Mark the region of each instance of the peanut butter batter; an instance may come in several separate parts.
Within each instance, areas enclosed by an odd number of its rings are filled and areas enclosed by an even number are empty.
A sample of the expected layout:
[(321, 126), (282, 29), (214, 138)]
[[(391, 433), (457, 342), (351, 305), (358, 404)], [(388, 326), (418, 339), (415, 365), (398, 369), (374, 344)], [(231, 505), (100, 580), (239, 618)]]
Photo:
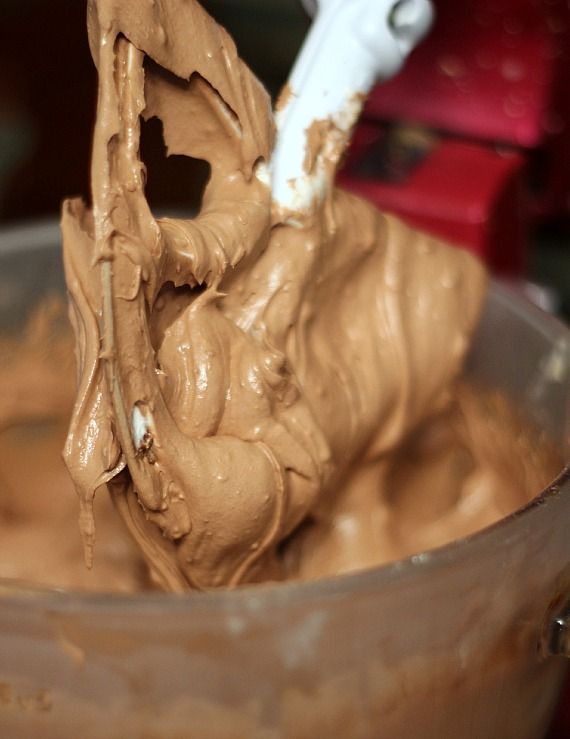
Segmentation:
[[(80, 383), (63, 455), (80, 497), (80, 523), (88, 567), (93, 565), (95, 491), (108, 492), (159, 587), (179, 591), (293, 577), (313, 578), (376, 564), (449, 541), (495, 520), (530, 498), (554, 471), (548, 454), (533, 457), (535, 474), (524, 476), (509, 463), (512, 445), (528, 442), (503, 440), (503, 434), (518, 427), (507, 413), (489, 414), (470, 390), (455, 385), (481, 307), (486, 281), (483, 268), (472, 256), (412, 230), (359, 199), (331, 187), (340, 152), (329, 147), (331, 185), (323, 203), (287, 219), (272, 205), (268, 173), (274, 137), (274, 117), (267, 93), (238, 56), (232, 40), (194, 0), (94, 0), (89, 3), (88, 26), (91, 49), (99, 74), (98, 109), (93, 148), (91, 208), (77, 198), (63, 204), (64, 258)], [(139, 157), (140, 117), (161, 119), (168, 152), (207, 160), (212, 170), (199, 215), (190, 220), (154, 217), (145, 198), (145, 167)], [(121, 552), (125, 590), (146, 586), (137, 557), (127, 547)], [(42, 418), (37, 397), (25, 397), (24, 406), (13, 393), (0, 408), (0, 420), (30, 403)], [(308, 167), (326, 148), (327, 121), (315, 126), (326, 134), (309, 137)], [(48, 398), (59, 424), (68, 412), (70, 394), (59, 400), (60, 385)], [(35, 365), (23, 349), (23, 366)]]
[[(382, 481), (401, 443), (424, 419), (446, 405), (450, 384), (459, 373), (485, 290), (485, 271), (473, 257), (412, 230), (359, 199), (331, 187), (325, 202), (289, 223), (273, 208), (267, 175), (274, 134), (273, 114), (267, 94), (238, 56), (232, 40), (194, 0), (140, 3), (133, 0), (96, 0), (89, 5), (89, 39), (100, 79), (92, 165), (92, 208), (77, 199), (63, 204), (64, 255), (80, 369), (80, 385), (64, 456), (78, 490), (87, 562), (91, 564), (94, 538), (93, 497), (105, 484), (161, 587), (173, 590), (225, 586), (288, 575), (277, 549), (310, 520), (319, 524), (355, 499), (366, 499), (372, 522), (391, 490)], [(139, 157), (140, 118), (160, 117), (168, 152), (206, 159), (212, 170), (199, 215), (192, 220), (154, 218), (144, 197), (145, 169)], [(357, 564), (376, 561), (383, 545), (378, 528), (370, 556), (357, 555)], [(340, 152), (333, 152), (331, 179)]]
[[(441, 412), (428, 416), (382, 464), (362, 465), (341, 494), (307, 517), (302, 527), (281, 546), (277, 558), (280, 577), (310, 579), (385, 563), (438, 546), (483, 528), (528, 502), (561, 469), (561, 459), (548, 441), (528, 427), (503, 396), (462, 385), (450, 387), (450, 401)], [(136, 592), (152, 587), (147, 567), (104, 490), (97, 496), (97, 555), (91, 569), (85, 569), (77, 524), (77, 506), (72, 483), (60, 456), (75, 396), (74, 344), (61, 299), (40, 303), (22, 336), (0, 339), (0, 577), (77, 590)]]

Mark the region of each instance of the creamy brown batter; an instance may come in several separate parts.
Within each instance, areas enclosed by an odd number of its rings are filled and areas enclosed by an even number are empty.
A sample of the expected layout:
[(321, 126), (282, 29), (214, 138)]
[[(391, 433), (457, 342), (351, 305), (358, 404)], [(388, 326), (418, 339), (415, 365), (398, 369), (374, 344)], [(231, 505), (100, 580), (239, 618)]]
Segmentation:
[[(232, 40), (193, 0), (156, 3), (98, 0), (89, 5), (89, 39), (99, 74), (99, 97), (92, 166), (92, 209), (76, 199), (63, 204), (64, 256), (79, 358), (80, 387), (64, 455), (81, 499), (81, 525), (90, 565), (94, 538), (92, 507), (95, 490), (107, 484), (117, 507), (162, 587), (174, 590), (210, 587), (287, 576), (277, 548), (310, 519), (326, 526), (332, 512), (366, 499), (371, 521), (382, 516), (383, 500), (391, 493), (384, 481), (402, 440), (428, 416), (446, 406), (451, 381), (458, 375), (485, 289), (484, 270), (471, 256), (411, 230), (355, 197), (332, 188), (324, 203), (289, 226), (273, 208), (261, 164), (269, 162), (274, 132), (270, 102), (263, 88), (239, 59)], [(193, 220), (155, 219), (144, 197), (145, 171), (139, 156), (140, 116), (161, 118), (168, 152), (207, 159), (212, 169), (200, 214)], [(367, 535), (377, 550), (386, 546), (382, 528), (374, 524)], [(354, 562), (368, 564), (379, 556), (359, 553)], [(313, 577), (321, 571), (312, 564), (306, 573)]]
[[(561, 460), (547, 440), (529, 428), (502, 396), (462, 386), (450, 390), (452, 399), (445, 410), (426, 419), (382, 465), (365, 465), (327, 509), (309, 517), (304, 526), (279, 550), (279, 570), (288, 577), (310, 579), (387, 562), (434, 547), (473, 532), (501, 518), (531, 499), (561, 468)], [(131, 592), (151, 587), (146, 567), (104, 490), (97, 498), (97, 554), (91, 571), (84, 567), (73, 486), (60, 456), (75, 395), (73, 340), (61, 301), (50, 301), (38, 307), (22, 337), (0, 340), (0, 577), (64, 588)]]
[[(289, 577), (312, 578), (380, 563), (449, 541), (492, 522), (531, 497), (556, 470), (546, 447), (522, 468), (512, 468), (513, 448), (527, 438), (506, 411), (489, 415), (475, 393), (455, 386), (486, 287), (483, 269), (471, 256), (412, 230), (360, 200), (332, 188), (323, 204), (297, 216), (294, 228), (274, 209), (261, 164), (269, 162), (274, 133), (273, 114), (265, 91), (237, 55), (233, 42), (193, 0), (162, 3), (98, 0), (89, 5), (89, 37), (100, 80), (92, 166), (93, 208), (73, 199), (63, 205), (64, 255), (80, 381), (64, 455), (81, 500), (80, 522), (88, 566), (93, 564), (95, 490), (106, 487), (160, 587), (181, 590)], [(30, 453), (43, 477), (71, 405), (70, 382), (60, 384), (62, 367), (69, 368), (70, 340), (59, 337), (48, 364), (35, 356), (43, 344), (37, 337), (9, 350), (14, 362), (5, 365), (0, 420), (4, 426), (3, 513), (11, 554), (8, 576), (33, 577), (39, 573), (22, 565), (29, 542), (45, 538), (53, 563), (45, 559), (45, 582), (82, 586), (75, 542), (68, 552), (55, 544), (69, 516), (69, 499), (55, 493), (67, 486), (57, 462), (52, 483), (26, 482), (33, 506), (11, 493)], [(140, 116), (161, 118), (168, 152), (207, 159), (212, 173), (199, 215), (193, 220), (155, 219), (144, 197), (145, 171), (139, 156)], [(108, 545), (99, 545), (101, 564), (90, 586), (133, 590), (147, 583), (110, 510), (98, 513)], [(328, 124), (322, 123), (323, 136), (310, 136), (309, 162), (321, 155)], [(28, 423), (24, 441), (13, 431)], [(51, 325), (40, 310), (35, 324)], [(330, 163), (331, 183), (340, 150)], [(49, 392), (27, 392), (48, 383)]]

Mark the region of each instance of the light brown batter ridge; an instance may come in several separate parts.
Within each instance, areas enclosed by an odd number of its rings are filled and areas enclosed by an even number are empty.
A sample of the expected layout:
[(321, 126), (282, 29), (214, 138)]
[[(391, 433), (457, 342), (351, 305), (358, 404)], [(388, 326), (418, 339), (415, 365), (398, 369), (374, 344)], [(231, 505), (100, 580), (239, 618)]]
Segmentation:
[[(269, 96), (239, 58), (230, 37), (192, 0), (153, 2), (98, 0), (89, 4), (89, 39), (99, 74), (99, 93), (92, 162), (92, 208), (75, 199), (63, 204), (64, 257), (79, 359), (79, 390), (64, 456), (81, 498), (81, 525), (89, 564), (94, 540), (92, 508), (94, 492), (105, 484), (162, 587), (174, 590), (220, 586), (286, 575), (276, 547), (309, 518), (316, 520), (349, 496), (355, 484), (368, 486), (412, 429), (445, 405), (451, 381), (459, 374), (485, 291), (485, 271), (472, 256), (415, 231), (347, 193), (332, 189), (324, 204), (294, 228), (279, 221), (260, 163), (269, 163), (275, 133)], [(139, 157), (140, 117), (160, 117), (168, 152), (206, 159), (212, 170), (199, 215), (191, 220), (154, 218), (144, 197), (145, 169)]]

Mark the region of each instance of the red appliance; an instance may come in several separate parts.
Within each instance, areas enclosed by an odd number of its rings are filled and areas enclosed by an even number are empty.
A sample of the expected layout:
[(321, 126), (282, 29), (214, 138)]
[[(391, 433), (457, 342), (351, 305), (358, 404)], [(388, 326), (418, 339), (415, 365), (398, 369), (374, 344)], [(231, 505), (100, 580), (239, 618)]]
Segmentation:
[(414, 51), (402, 73), (390, 82), (375, 88), (339, 179), (341, 185), (365, 195), (383, 209), (395, 212), (424, 229), (464, 245), (481, 255), (496, 272), (519, 274), (524, 264), (525, 235), (530, 221), (567, 214), (570, 208), (570, 6), (563, 0), (434, 0), (437, 17), (430, 37)]

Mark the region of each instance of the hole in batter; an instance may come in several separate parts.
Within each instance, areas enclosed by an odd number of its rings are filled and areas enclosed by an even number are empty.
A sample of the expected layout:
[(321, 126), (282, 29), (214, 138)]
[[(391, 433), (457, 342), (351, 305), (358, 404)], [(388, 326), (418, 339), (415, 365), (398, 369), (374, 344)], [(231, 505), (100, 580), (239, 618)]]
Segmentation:
[(205, 161), (175, 154), (167, 155), (162, 133), (162, 124), (159, 119), (153, 118), (148, 121), (141, 120), (141, 158), (147, 167), (147, 181), (145, 193), (154, 215), (174, 214), (191, 217), (198, 212), (204, 188), (210, 176), (210, 165)]

